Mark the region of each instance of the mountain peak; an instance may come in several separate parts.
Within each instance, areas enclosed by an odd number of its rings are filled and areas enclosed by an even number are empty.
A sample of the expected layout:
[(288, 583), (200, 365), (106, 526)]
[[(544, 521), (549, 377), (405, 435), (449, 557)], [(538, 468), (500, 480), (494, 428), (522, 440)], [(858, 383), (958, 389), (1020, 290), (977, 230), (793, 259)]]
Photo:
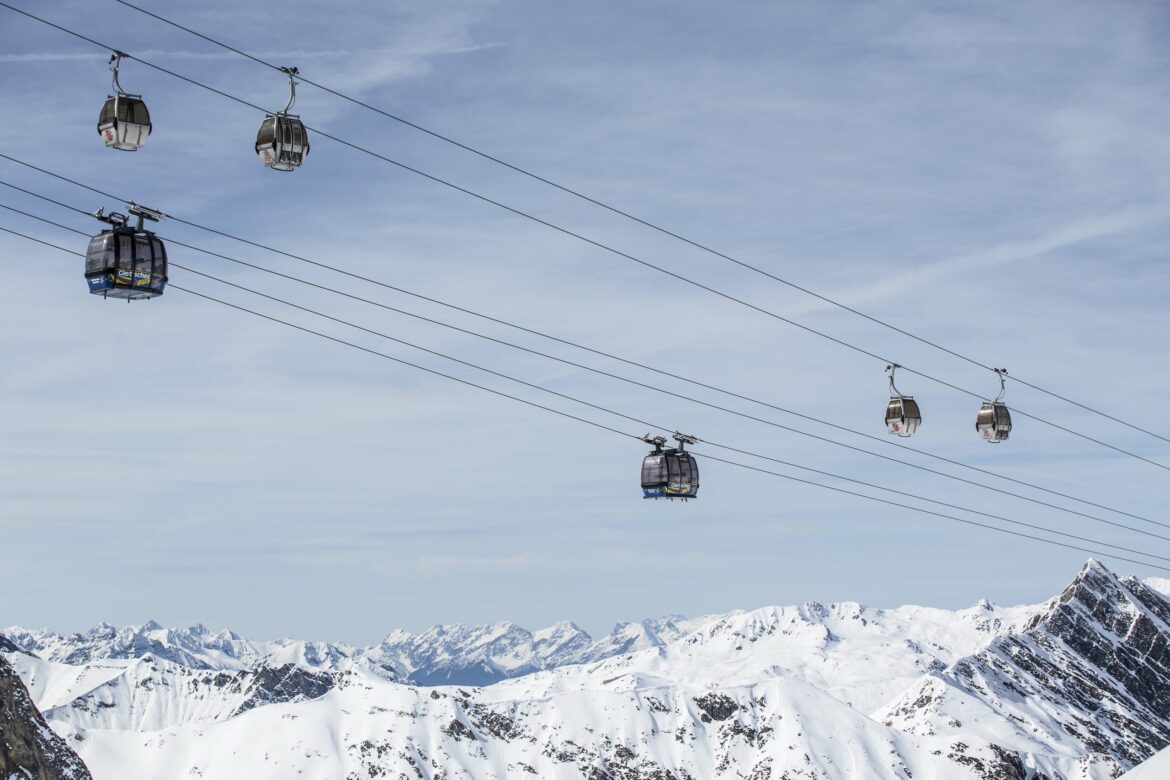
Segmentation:
[(996, 637), (980, 650), (955, 662), (950, 668), (924, 680), (886, 708), (887, 722), (914, 733), (959, 735), (972, 727), (973, 712), (994, 710), (1006, 717), (1016, 738), (1055, 744), (1071, 737), (1105, 759), (1127, 767), (1170, 740), (1170, 674), (1170, 600), (1132, 577), (1123, 580), (1091, 558), (1062, 593), (1034, 614), (1021, 629)]
[(1089, 558), (1078, 573), (1057, 599), (1058, 603), (1066, 603), (1074, 599), (1082, 600), (1086, 597), (1092, 598), (1094, 593), (1098, 597), (1106, 593), (1111, 593), (1122, 587), (1120, 580), (1113, 572), (1094, 559)]

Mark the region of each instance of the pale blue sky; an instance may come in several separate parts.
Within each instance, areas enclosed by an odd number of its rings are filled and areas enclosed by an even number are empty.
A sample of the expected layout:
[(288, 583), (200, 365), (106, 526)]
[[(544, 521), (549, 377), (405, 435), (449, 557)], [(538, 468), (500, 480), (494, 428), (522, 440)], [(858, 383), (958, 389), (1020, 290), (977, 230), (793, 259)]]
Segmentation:
[[(690, 236), (1013, 373), (1165, 433), (1170, 233), (1170, 10), (1163, 3), (711, 3), (367, 2), (255, 4), (143, 2), (161, 13)], [(77, 631), (99, 621), (225, 625), (247, 634), (373, 642), (393, 628), (509, 619), (533, 627), (568, 618), (597, 633), (619, 620), (814, 600), (949, 606), (1039, 600), (1059, 590), (1087, 556), (705, 462), (701, 500), (683, 505), (639, 499), (641, 445), (175, 293), (148, 304), (121, 305), (87, 296), (79, 260), (0, 234), (10, 295), (0, 313), (4, 434), (0, 441), (0, 524), (7, 553), (0, 574), (0, 621)], [(252, 155), (259, 114), (128, 61), (122, 86), (147, 98), (156, 128), (146, 148), (132, 155), (104, 149), (93, 126), (110, 82), (103, 52), (0, 8), (0, 83), (9, 109), (1, 150), (182, 217), (882, 436), (885, 366), (320, 138), (301, 171), (268, 172)], [(173, 248), (173, 259), (583, 398), (721, 442), (913, 492), (1170, 556), (1170, 543), (1104, 527), (593, 376)], [(965, 387), (994, 391), (994, 376), (304, 86), (296, 106), (305, 121)], [(1020, 418), (1009, 443), (991, 448), (971, 430), (977, 401), (908, 375), (899, 384), (922, 402), (926, 422), (914, 446), (1166, 522), (1166, 472)], [(33, 12), (265, 106), (284, 105), (281, 76), (108, 1), (24, 3)], [(480, 330), (483, 323), (164, 221), (159, 233)], [(537, 401), (531, 392), (174, 271), (171, 280)], [(1170, 447), (1013, 384), (1009, 403), (1167, 463)], [(85, 208), (119, 205), (0, 160), (0, 178)], [(0, 201), (96, 233), (98, 224), (1, 188)], [(659, 379), (496, 328), (490, 333), (654, 383)], [(0, 225), (82, 249), (85, 240), (4, 212)], [(640, 435), (643, 428), (553, 399), (555, 406)], [(761, 414), (789, 426), (825, 432), (777, 413)], [(1155, 569), (1110, 563), (1117, 571), (1156, 575)]]

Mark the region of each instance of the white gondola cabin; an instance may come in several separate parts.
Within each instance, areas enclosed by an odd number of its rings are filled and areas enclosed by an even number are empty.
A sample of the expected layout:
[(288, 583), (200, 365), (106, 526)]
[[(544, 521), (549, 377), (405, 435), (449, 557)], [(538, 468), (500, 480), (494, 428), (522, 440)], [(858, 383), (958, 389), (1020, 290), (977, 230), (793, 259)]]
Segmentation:
[(994, 369), (999, 377), (1000, 383), (1000, 392), (993, 401), (987, 401), (983, 402), (979, 411), (975, 425), (976, 430), (984, 441), (991, 443), (998, 443), (1007, 440), (1012, 429), (1012, 423), (1010, 413), (1007, 406), (1001, 400), (1006, 390), (1005, 377), (1008, 371), (1002, 367)]
[(262, 163), (273, 170), (284, 171), (292, 171), (301, 166), (308, 154), (310, 147), (307, 130), (298, 116), (288, 113), (295, 101), (295, 76), (299, 70), (295, 68), (281, 68), (290, 78), (290, 97), (283, 111), (267, 115), (260, 126), (255, 145), (255, 151)]
[(897, 368), (902, 367), (898, 364), (892, 364), (886, 367), (889, 375), (890, 398), (887, 405), (885, 416), (886, 425), (890, 434), (905, 437), (910, 437), (917, 431), (923, 421), (919, 406), (912, 396), (907, 396), (900, 393), (894, 384), (894, 374)]
[(99, 115), (97, 129), (107, 147), (127, 151), (135, 151), (145, 144), (151, 132), (152, 128), (149, 112), (140, 95), (129, 94), (121, 88), (118, 78), (118, 72), (121, 58), (126, 55), (116, 51), (111, 57), (111, 67), (113, 71), (113, 86), (115, 94), (108, 97)]

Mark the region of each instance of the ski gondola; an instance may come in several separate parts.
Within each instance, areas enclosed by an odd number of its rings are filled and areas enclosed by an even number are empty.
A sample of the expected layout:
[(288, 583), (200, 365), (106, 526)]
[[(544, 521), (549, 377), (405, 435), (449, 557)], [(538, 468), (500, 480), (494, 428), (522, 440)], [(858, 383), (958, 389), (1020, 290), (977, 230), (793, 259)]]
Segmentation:
[(91, 294), (130, 300), (149, 299), (163, 294), (167, 278), (167, 259), (165, 245), (152, 232), (144, 229), (144, 220), (159, 221), (163, 216), (161, 212), (132, 204), (128, 212), (137, 218), (137, 226), (129, 225), (129, 216), (117, 213), (105, 215), (101, 209), (92, 216), (112, 226), (91, 238), (86, 256), (85, 275)]
[(672, 436), (678, 443), (678, 448), (665, 448), (666, 441), (665, 437), (651, 437), (648, 433), (642, 440), (653, 445), (655, 449), (644, 457), (641, 472), (641, 483), (644, 499), (670, 499), (679, 498), (684, 500), (697, 497), (699, 485), (699, 471), (697, 463), (693, 455), (685, 451), (685, 445), (697, 443), (696, 437), (676, 433)]
[(112, 83), (115, 94), (108, 97), (100, 113), (97, 129), (107, 147), (127, 151), (135, 151), (145, 144), (152, 130), (152, 126), (147, 108), (140, 95), (129, 94), (122, 89), (119, 80), (120, 60), (127, 55), (116, 51), (111, 57), (110, 62), (113, 78)]
[(890, 434), (905, 437), (910, 437), (916, 432), (922, 422), (921, 410), (913, 397), (901, 394), (895, 386), (894, 375), (897, 368), (902, 367), (898, 364), (892, 364), (886, 367), (889, 374), (889, 384), (890, 398), (888, 402), (885, 417), (885, 421)]
[(1006, 369), (998, 368), (993, 370), (999, 375), (1000, 385), (1000, 392), (993, 401), (983, 402), (978, 414), (975, 426), (982, 439), (990, 443), (997, 443), (1007, 440), (1012, 429), (1012, 423), (1010, 413), (1007, 406), (1001, 400), (1006, 390), (1005, 381)]
[(308, 154), (310, 146), (306, 129), (298, 116), (288, 113), (295, 101), (295, 77), (299, 70), (294, 67), (280, 68), (289, 76), (290, 88), (290, 97), (283, 111), (267, 115), (260, 126), (255, 145), (255, 150), (261, 162), (271, 169), (281, 171), (291, 171), (301, 166)]

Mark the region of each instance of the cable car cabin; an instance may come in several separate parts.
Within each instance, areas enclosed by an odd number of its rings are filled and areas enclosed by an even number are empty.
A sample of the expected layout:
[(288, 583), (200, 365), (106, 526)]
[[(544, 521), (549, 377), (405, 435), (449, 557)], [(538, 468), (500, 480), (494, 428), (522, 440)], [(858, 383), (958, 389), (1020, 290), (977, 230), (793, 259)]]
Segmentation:
[(979, 412), (975, 426), (981, 437), (989, 443), (997, 443), (1008, 439), (1012, 426), (1009, 410), (1005, 404), (997, 402), (984, 402)]
[(255, 146), (256, 153), (263, 164), (271, 169), (281, 171), (291, 171), (301, 166), (308, 154), (310, 147), (307, 132), (299, 117), (283, 113), (266, 116), (259, 130)]
[(699, 472), (696, 460), (690, 453), (679, 449), (656, 447), (656, 450), (648, 454), (644, 459), (641, 472), (641, 483), (645, 499), (678, 498), (685, 499), (696, 498), (699, 485)]
[(147, 299), (162, 295), (167, 279), (167, 262), (165, 246), (153, 233), (128, 227), (115, 227), (91, 238), (86, 258), (85, 275), (91, 294), (130, 300)]
[(152, 127), (148, 110), (140, 96), (120, 92), (116, 95), (108, 98), (101, 111), (97, 128), (107, 147), (134, 152), (145, 143), (150, 134)]
[(920, 426), (922, 421), (921, 413), (917, 403), (911, 396), (898, 396), (890, 399), (888, 403), (885, 419), (890, 434), (906, 437), (912, 436)]

